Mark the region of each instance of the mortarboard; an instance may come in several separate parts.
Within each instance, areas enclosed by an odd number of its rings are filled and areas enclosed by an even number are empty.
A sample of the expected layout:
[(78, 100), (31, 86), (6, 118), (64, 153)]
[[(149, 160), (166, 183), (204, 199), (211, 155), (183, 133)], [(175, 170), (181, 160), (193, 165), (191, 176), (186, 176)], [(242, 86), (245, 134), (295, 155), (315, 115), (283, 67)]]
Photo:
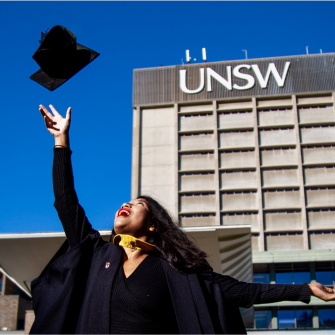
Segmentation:
[(30, 76), (30, 78), (51, 91), (54, 90), (65, 82), (100, 55), (100, 54), (76, 42), (76, 36), (71, 31), (64, 27), (59, 25), (56, 25), (45, 35), (37, 51), (34, 53), (33, 58), (41, 68), (37, 72)]

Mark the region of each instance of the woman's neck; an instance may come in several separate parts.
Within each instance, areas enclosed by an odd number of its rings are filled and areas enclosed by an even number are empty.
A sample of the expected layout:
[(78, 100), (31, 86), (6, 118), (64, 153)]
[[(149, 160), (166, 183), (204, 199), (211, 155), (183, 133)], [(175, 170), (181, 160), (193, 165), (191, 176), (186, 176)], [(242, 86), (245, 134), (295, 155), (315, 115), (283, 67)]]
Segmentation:
[(134, 260), (142, 258), (145, 256), (145, 258), (148, 254), (148, 253), (142, 250), (131, 249), (129, 248), (123, 247), (124, 252), (123, 253), (123, 260), (125, 261), (130, 260)]

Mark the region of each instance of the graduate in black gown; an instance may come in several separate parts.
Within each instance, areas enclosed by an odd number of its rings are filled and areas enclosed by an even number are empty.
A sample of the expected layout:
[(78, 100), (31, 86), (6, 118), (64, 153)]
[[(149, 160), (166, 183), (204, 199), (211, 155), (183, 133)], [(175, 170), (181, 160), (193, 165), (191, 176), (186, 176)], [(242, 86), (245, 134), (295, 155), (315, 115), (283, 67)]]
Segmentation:
[(93, 229), (79, 203), (74, 187), (69, 139), (69, 133), (71, 118), (71, 108), (68, 108), (65, 119), (50, 105), (53, 114), (41, 104), (39, 109), (44, 119), (46, 127), (55, 139), (53, 171), (55, 206), (65, 231), (67, 240), (47, 266), (39, 277), (32, 282), (33, 307), (35, 312), (35, 321), (31, 329), (32, 334), (58, 333), (117, 334), (198, 334), (202, 333), (209, 334), (219, 333), (238, 334), (246, 333), (238, 307), (250, 307), (254, 304), (268, 303), (285, 300), (309, 302), (310, 296), (314, 295), (326, 301), (335, 300), (334, 291), (318, 283), (291, 285), (248, 283), (240, 282), (231, 277), (214, 273), (206, 260), (206, 254), (197, 248), (180, 228), (178, 224), (158, 202), (147, 196), (141, 196), (123, 204), (115, 215), (112, 241), (108, 243), (101, 238), (99, 233)]

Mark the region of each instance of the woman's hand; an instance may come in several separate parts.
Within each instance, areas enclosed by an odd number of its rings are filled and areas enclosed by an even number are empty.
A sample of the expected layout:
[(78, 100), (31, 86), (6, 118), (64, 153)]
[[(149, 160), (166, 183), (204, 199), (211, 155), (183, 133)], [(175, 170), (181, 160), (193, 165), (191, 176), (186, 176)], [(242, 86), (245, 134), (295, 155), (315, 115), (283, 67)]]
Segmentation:
[(51, 134), (52, 134), (55, 139), (55, 145), (59, 145), (69, 147), (69, 133), (71, 118), (71, 107), (68, 108), (65, 119), (62, 117), (52, 105), (49, 105), (54, 115), (48, 111), (48, 109), (42, 105), (40, 105), (39, 109), (44, 119), (46, 127)]
[(308, 284), (310, 288), (311, 292), (312, 295), (316, 296), (316, 297), (325, 301), (334, 301), (335, 299), (335, 289), (330, 288), (326, 287), (319, 283), (315, 282), (314, 283)]

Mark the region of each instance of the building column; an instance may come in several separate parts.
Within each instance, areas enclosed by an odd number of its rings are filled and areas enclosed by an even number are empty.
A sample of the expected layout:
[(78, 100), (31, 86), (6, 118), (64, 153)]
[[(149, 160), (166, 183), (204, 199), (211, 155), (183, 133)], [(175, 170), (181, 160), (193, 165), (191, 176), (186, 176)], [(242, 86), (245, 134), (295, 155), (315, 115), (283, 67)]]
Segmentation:
[(275, 264), (274, 263), (270, 263), (270, 284), (275, 284), (276, 282), (275, 266)]
[(140, 107), (138, 107), (133, 109), (133, 132), (132, 155), (132, 170), (131, 193), (131, 199), (135, 199), (138, 197), (140, 189), (140, 142), (141, 144), (140, 135)]
[(178, 112), (179, 112), (178, 107), (179, 109), (178, 104), (174, 104), (174, 151), (175, 149), (174, 155), (175, 163), (174, 161), (175, 169), (175, 175), (174, 192), (175, 196), (174, 209), (174, 216), (179, 219), (179, 134), (178, 132), (179, 128), (178, 121), (179, 123)]
[(278, 311), (276, 307), (273, 307), (272, 310), (272, 329), (278, 329), (278, 315), (277, 311)]
[(318, 330), (319, 326), (319, 322), (318, 311), (318, 306), (313, 306), (313, 328), (317, 328)]
[(6, 291), (6, 285), (7, 277), (3, 272), (2, 277), (2, 287), (1, 294), (2, 296), (5, 295)]
[(255, 149), (256, 163), (256, 175), (258, 203), (258, 212), (259, 234), (259, 245), (260, 251), (265, 251), (264, 227), (263, 218), (263, 205), (262, 182), (261, 175), (260, 160), (258, 128), (258, 122), (257, 107), (256, 98), (252, 97), (252, 106), (254, 122)]
[(304, 250), (309, 250), (308, 231), (307, 227), (306, 206), (304, 186), (304, 175), (302, 165), (302, 160), (300, 140), (300, 132), (298, 116), (298, 112), (296, 99), (296, 95), (292, 95), (292, 101), (294, 120), (294, 124), (296, 139), (296, 147), (298, 159), (298, 164), (299, 184), (300, 202), (302, 219), (303, 237), (303, 242)]
[(221, 224), (220, 199), (220, 190), (219, 159), (219, 153), (218, 148), (219, 146), (218, 141), (217, 110), (217, 103), (214, 99), (213, 104), (213, 116), (214, 126), (213, 124), (214, 130), (214, 143), (215, 141), (214, 153), (215, 175), (214, 173), (215, 193), (215, 205), (216, 211), (215, 222), (216, 226)]
[(316, 273), (315, 262), (311, 262), (309, 263), (310, 265), (310, 269), (311, 279), (311, 283), (314, 282), (316, 282)]

